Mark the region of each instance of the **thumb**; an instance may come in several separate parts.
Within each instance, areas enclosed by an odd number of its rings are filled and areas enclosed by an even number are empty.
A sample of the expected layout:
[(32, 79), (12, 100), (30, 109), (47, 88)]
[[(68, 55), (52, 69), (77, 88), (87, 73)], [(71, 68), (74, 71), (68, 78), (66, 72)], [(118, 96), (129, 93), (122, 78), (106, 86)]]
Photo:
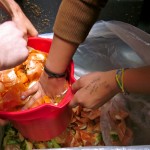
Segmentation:
[(38, 32), (30, 21), (25, 15), (26, 14), (23, 14), (26, 19), (26, 23), (27, 35), (29, 36), (33, 36), (31, 37), (36, 36), (38, 35)]
[(69, 103), (69, 107), (71, 107), (72, 108), (77, 106), (78, 105), (77, 100), (75, 94), (72, 99)]
[(78, 80), (77, 80), (73, 83), (71, 87), (74, 94), (75, 93), (81, 88), (81, 86), (80, 79)]
[(12, 19), (16, 24), (16, 25), (23, 33), (25, 38), (26, 35), (26, 37), (31, 36), (37, 36), (38, 34), (38, 32), (32, 24), (30, 20), (25, 16), (25, 13), (24, 15), (22, 11), (21, 14), (17, 15), (19, 14), (14, 15), (12, 18)]
[(28, 21), (26, 25), (27, 27), (27, 35), (29, 36), (33, 36), (31, 37), (36, 36), (38, 35), (38, 32), (29, 20)]
[(72, 99), (69, 104), (70, 107), (76, 107), (78, 105), (77, 98), (78, 100), (77, 95), (77, 91), (81, 88), (79, 80), (78, 80), (74, 82), (71, 87), (72, 89), (72, 93), (73, 91), (74, 95)]

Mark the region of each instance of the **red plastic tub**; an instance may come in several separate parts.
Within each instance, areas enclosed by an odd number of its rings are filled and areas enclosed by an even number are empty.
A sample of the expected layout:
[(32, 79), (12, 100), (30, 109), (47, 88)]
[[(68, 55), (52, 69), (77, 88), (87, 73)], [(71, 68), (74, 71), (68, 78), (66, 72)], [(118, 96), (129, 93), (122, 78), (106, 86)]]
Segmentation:
[[(72, 114), (70, 109), (68, 106), (69, 101), (72, 99), (72, 93), (71, 89), (69, 89), (66, 94), (63, 100), (56, 106), (49, 104), (44, 104), (38, 107), (29, 110), (14, 112), (6, 112), (0, 111), (0, 118), (7, 119), (11, 121), (18, 131), (25, 137), (33, 141), (46, 141), (51, 139), (57, 136), (63, 132), (69, 124), (71, 117)], [(50, 48), (52, 40), (43, 38), (35, 37), (37, 38), (29, 38), (28, 42), (28, 46), (32, 47), (36, 49), (44, 52), (48, 52)], [(69, 82), (72, 83), (75, 81), (74, 76), (74, 65), (72, 61), (68, 67), (69, 77)]]

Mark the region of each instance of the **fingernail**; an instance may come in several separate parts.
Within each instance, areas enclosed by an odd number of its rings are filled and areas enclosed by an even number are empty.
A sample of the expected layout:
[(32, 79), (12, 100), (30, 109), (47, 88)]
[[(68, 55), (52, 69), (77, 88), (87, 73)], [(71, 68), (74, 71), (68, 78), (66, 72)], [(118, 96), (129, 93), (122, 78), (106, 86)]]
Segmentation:
[(27, 109), (26, 107), (22, 107), (21, 110), (23, 111)]
[(25, 99), (25, 96), (23, 95), (22, 94), (21, 99)]

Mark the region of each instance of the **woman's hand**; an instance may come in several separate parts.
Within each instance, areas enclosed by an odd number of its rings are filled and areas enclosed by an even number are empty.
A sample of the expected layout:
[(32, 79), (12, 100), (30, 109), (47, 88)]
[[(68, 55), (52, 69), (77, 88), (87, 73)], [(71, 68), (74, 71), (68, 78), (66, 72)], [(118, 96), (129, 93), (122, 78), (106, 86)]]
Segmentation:
[(101, 106), (109, 100), (116, 94), (121, 90), (117, 87), (117, 84), (115, 78), (116, 71), (114, 69), (113, 71), (103, 72), (97, 72), (91, 73), (87, 75), (83, 76), (72, 85), (72, 89), (75, 94), (69, 105), (72, 107), (74, 107), (79, 104), (80, 105), (87, 108), (97, 108)]
[(3, 70), (11, 68), (16, 66), (20, 64), (24, 61), (25, 61), (28, 56), (27, 42), (23, 37), (23, 32), (17, 28), (16, 24), (12, 21), (8, 21), (0, 25), (0, 70)]
[(22, 99), (26, 99), (27, 97), (31, 96), (30, 98), (23, 108), (23, 110), (28, 109), (35, 103), (40, 99), (44, 97), (45, 95), (48, 96), (49, 96), (49, 98), (53, 101), (55, 97), (61, 93), (66, 90), (67, 86), (65, 77), (61, 78), (48, 78), (48, 76), (44, 71), (41, 76), (39, 81), (25, 92), (22, 93)]
[[(119, 93), (120, 90), (117, 85), (115, 78), (116, 71), (114, 69), (113, 71), (103, 72), (97, 72), (91, 73), (82, 77), (78, 80), (72, 85), (72, 89), (75, 94), (69, 105), (72, 107), (74, 107), (79, 104), (80, 105), (87, 108), (97, 108), (101, 106), (109, 100), (116, 94)], [(27, 91), (23, 93), (22, 94), (22, 98), (25, 99), (29, 96), (31, 96), (30, 100), (27, 102), (23, 109), (29, 109), (38, 99), (44, 97), (42, 96), (46, 95), (53, 99), (57, 94), (61, 93), (64, 89), (64, 85), (66, 81), (65, 78), (58, 78), (60, 79), (54, 78), (48, 78), (44, 71), (40, 78), (39, 82), (38, 82), (31, 88)]]

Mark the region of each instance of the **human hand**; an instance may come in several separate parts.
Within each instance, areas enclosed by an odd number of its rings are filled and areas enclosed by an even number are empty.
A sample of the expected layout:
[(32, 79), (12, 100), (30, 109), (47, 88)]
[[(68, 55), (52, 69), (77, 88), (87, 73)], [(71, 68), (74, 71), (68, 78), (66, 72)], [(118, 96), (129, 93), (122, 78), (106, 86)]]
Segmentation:
[(27, 42), (23, 37), (23, 32), (19, 30), (16, 26), (14, 22), (10, 21), (9, 21), (0, 25), (0, 59), (0, 70), (4, 70), (7, 69), (14, 67), (20, 64), (24, 61), (25, 61), (28, 56)]
[(37, 36), (38, 34), (38, 32), (27, 17), (25, 15), (19, 7), (18, 10), (19, 11), (14, 12), (13, 16), (12, 17), (12, 21), (14, 21), (19, 29), (23, 32), (24, 38), (28, 39), (27, 38), (27, 36)]
[(9, 13), (12, 18), (12, 21), (14, 21), (19, 29), (23, 32), (24, 36), (24, 38), (28, 39), (27, 38), (27, 36), (37, 36), (38, 34), (37, 30), (34, 27), (30, 21), (25, 15), (17, 3), (13, 0), (9, 1), (11, 0), (0, 0), (0, 6), (1, 4), (8, 13)]
[(67, 83), (65, 77), (59, 78), (48, 78), (47, 74), (44, 72), (43, 72), (38, 82), (30, 88), (25, 92), (23, 92), (21, 97), (23, 100), (27, 98), (28, 97), (30, 97), (28, 101), (24, 106), (22, 109), (23, 110), (27, 109), (32, 108), (33, 105), (37, 104), (37, 106), (41, 104), (40, 103), (38, 100), (42, 98), (46, 95), (47, 96), (54, 102), (54, 98), (55, 99), (57, 95), (59, 95), (68, 89), (68, 87), (66, 83)]
[(72, 85), (72, 89), (74, 93), (75, 93), (73, 98), (70, 102), (69, 105), (72, 107), (74, 107), (79, 104), (80, 105), (86, 108), (91, 108), (95, 109), (100, 107), (101, 106), (109, 100), (116, 94), (120, 91), (117, 85), (115, 78), (116, 71), (114, 70), (106, 72), (97, 72), (91, 73), (87, 75), (83, 76)]

